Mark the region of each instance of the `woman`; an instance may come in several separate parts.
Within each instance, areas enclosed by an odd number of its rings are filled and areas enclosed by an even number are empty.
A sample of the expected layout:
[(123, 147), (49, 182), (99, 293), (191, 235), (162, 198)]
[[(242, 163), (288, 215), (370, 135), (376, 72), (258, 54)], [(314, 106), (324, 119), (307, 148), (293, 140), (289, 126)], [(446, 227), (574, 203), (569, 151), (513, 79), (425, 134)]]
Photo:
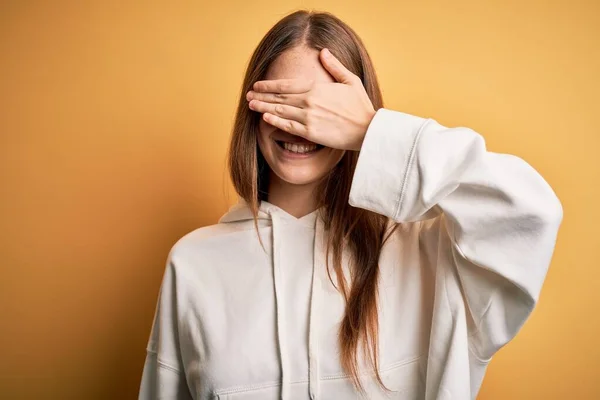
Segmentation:
[(353, 30), (331, 14), (299, 11), (282, 19), (267, 34), (253, 54), (244, 81), (231, 143), (229, 168), (240, 201), (215, 224), (184, 235), (171, 250), (161, 288), (141, 385), (140, 399), (357, 399), (475, 399), (491, 356), (514, 337), (535, 306), (551, 257), (562, 216), (561, 204), (546, 181), (528, 164), (515, 156), (488, 152), (481, 135), (464, 128), (445, 128), (433, 120), (385, 109), (372, 63), (362, 43)]

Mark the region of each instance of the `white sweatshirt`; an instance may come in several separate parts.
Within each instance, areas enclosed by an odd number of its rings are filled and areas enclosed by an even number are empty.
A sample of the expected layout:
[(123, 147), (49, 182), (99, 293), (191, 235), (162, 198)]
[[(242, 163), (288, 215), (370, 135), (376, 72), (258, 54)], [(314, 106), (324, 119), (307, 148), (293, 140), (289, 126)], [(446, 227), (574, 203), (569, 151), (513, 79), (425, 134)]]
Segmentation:
[[(367, 131), (352, 183), (348, 204), (382, 214), (401, 224), (385, 245), (380, 256), (379, 331), (380, 371), (389, 394), (379, 389), (364, 359), (362, 381), (369, 399), (415, 399), (440, 400), (476, 398), (490, 358), (517, 333), (534, 308), (549, 265), (562, 215), (562, 206), (548, 183), (525, 161), (512, 155), (487, 152), (483, 137), (468, 128), (446, 128), (434, 121), (380, 108)], [(169, 255), (147, 351), (139, 399), (194, 399), (247, 400), (354, 399), (359, 397), (340, 365), (337, 337), (345, 301), (329, 281), (324, 258), (326, 234), (317, 211), (298, 219), (269, 202), (260, 203), (259, 228), (267, 253), (260, 246), (248, 205), (241, 200), (215, 224), (195, 230), (176, 242)]]

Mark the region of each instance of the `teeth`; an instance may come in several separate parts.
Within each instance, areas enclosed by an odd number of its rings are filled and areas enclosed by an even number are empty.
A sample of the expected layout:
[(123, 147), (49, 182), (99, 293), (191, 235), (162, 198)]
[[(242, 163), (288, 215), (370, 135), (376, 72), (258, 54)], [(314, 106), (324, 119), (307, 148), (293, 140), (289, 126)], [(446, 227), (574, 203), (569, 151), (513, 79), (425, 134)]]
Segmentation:
[(295, 153), (301, 153), (299, 154), (310, 152), (316, 149), (318, 147), (314, 144), (308, 145), (304, 144), (300, 144), (284, 142), (284, 147), (285, 149)]

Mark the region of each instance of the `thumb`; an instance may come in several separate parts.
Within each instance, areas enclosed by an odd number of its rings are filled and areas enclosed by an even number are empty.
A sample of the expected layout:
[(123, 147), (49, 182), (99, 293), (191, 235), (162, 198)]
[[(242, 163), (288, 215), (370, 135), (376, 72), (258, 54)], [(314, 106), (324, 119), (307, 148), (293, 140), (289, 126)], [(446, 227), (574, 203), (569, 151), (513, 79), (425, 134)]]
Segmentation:
[(325, 48), (320, 51), (320, 58), (322, 63), (325, 68), (334, 78), (337, 82), (347, 84), (352, 84), (355, 82), (356, 76), (345, 67), (328, 49)]

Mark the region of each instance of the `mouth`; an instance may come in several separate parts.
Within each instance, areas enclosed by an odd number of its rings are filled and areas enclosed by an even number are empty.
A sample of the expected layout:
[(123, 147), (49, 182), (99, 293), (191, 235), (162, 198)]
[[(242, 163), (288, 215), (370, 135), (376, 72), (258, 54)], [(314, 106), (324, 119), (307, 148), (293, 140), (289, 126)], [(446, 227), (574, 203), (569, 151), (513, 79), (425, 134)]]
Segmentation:
[(275, 140), (275, 141), (279, 148), (283, 150), (287, 153), (295, 154), (300, 155), (307, 155), (316, 153), (325, 147), (325, 146), (319, 144), (313, 143), (291, 143), (279, 140)]

